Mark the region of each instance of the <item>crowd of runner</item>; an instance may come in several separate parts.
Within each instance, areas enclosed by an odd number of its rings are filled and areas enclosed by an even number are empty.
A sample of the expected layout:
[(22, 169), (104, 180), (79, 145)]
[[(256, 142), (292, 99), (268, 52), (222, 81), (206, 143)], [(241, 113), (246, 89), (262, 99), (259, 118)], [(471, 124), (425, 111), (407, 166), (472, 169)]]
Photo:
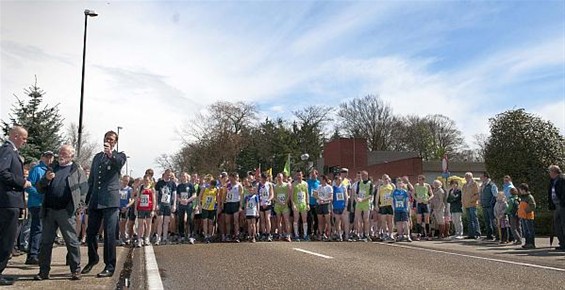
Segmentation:
[[(485, 172), (481, 186), (473, 179), (472, 173), (466, 173), (464, 185), (453, 179), (448, 186), (437, 180), (427, 183), (424, 176), (420, 174), (416, 183), (412, 183), (407, 176), (392, 179), (386, 174), (376, 181), (365, 171), (357, 172), (353, 180), (349, 180), (347, 168), (332, 176), (318, 175), (318, 170), (312, 170), (307, 178), (302, 171), (295, 171), (291, 177), (281, 173), (273, 177), (264, 173), (257, 177), (251, 172), (242, 177), (235, 173), (222, 172), (219, 176), (180, 173), (178, 179), (171, 170), (166, 170), (156, 182), (152, 169), (148, 169), (143, 178), (132, 179), (128, 175), (122, 178), (120, 213), (120, 244), (140, 247), (151, 244), (160, 245), (174, 243), (264, 241), (388, 241), (392, 242), (439, 239), (478, 239), (481, 235), (475, 207), (481, 204), (486, 220), (486, 239), (519, 245), (525, 237), (524, 248), (535, 248), (533, 225), (535, 203), (526, 183), (515, 188), (505, 177), (504, 189), (500, 192)], [(467, 215), (469, 223), (467, 236), (463, 236), (463, 208)]]

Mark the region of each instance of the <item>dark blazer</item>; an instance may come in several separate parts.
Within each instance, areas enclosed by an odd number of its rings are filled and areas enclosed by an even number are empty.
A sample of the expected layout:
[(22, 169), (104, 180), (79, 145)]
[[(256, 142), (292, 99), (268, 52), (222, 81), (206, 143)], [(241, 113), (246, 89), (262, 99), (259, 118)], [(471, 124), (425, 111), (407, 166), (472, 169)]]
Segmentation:
[[(81, 205), (85, 203), (85, 198), (88, 191), (88, 186), (86, 176), (82, 168), (80, 168), (76, 163), (72, 163), (70, 173), (67, 179), (67, 184), (70, 188), (71, 193), (72, 197), (72, 206), (66, 208), (69, 212), (69, 216), (74, 216), (77, 210)], [(45, 176), (37, 183), (37, 190), (45, 196), (45, 199), (49, 198), (49, 192), (50, 188), (49, 186), (51, 182), (47, 180)], [(40, 216), (44, 216), (45, 211), (42, 205)], [(55, 167), (54, 171), (56, 175), (59, 167)]]
[(0, 148), (0, 208), (24, 208), (24, 188), (26, 181), (23, 172), (23, 163), (16, 149), (12, 143), (6, 141)]
[(111, 157), (109, 158), (102, 152), (95, 155), (92, 162), (90, 174), (88, 180), (88, 184), (89, 188), (86, 200), (89, 209), (98, 209), (119, 207), (120, 199), (119, 188), (120, 190), (120, 176), (121, 170), (126, 161), (126, 154), (122, 152), (113, 151)]
[[(555, 189), (558, 200), (559, 198), (560, 203), (560, 207), (565, 207), (565, 175), (560, 175), (556, 177), (555, 184)], [(552, 179), (549, 184), (548, 191), (549, 210), (555, 210), (555, 206), (552, 199), (552, 189), (554, 180)]]

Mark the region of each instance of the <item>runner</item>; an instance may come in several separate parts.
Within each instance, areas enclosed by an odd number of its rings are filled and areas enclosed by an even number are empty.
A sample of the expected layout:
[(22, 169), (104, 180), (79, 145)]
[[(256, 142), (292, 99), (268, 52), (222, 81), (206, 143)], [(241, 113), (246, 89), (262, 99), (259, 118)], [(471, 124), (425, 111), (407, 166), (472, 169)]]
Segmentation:
[[(281, 241), (282, 240), (291, 241), (290, 232), (289, 214), (290, 210), (289, 208), (291, 192), (292, 188), (291, 188), (290, 184), (284, 181), (284, 176), (281, 172), (277, 176), (276, 185), (274, 186), (275, 198), (275, 205), (274, 209), (276, 214), (277, 220), (276, 222)], [(284, 232), (282, 225), (284, 221)]]
[[(370, 205), (373, 201), (373, 197), (371, 194), (373, 191), (373, 185), (369, 178), (367, 171), (361, 171), (361, 177), (362, 179), (359, 183), (355, 195), (356, 202), (355, 213), (355, 220), (359, 222), (356, 223), (357, 228), (357, 232), (361, 241), (367, 242), (370, 234), (370, 229), (371, 225), (369, 221), (370, 209)], [(360, 235), (363, 233), (363, 236)]]
[[(355, 198), (357, 193), (357, 189), (359, 184), (361, 180), (361, 173), (359, 170), (356, 175), (354, 183), (349, 187), (349, 197), (347, 205), (347, 211), (349, 214), (349, 219), (350, 237), (352, 236), (354, 237), (358, 235), (357, 230), (357, 225), (358, 221), (356, 220), (355, 219), (355, 214), (356, 202)], [(351, 238), (347, 240), (350, 241), (354, 241)]]
[(192, 236), (192, 230), (191, 232), (193, 221), (192, 215), (193, 213), (193, 201), (197, 198), (195, 189), (192, 183), (190, 183), (191, 179), (190, 175), (186, 172), (182, 172), (180, 176), (180, 182), (177, 187), (177, 199), (179, 202), (177, 214), (178, 228), (179, 226), (180, 243), (184, 243), (187, 242), (194, 245), (194, 239)]
[(155, 242), (156, 246), (160, 245), (161, 240), (161, 236), (162, 236), (164, 244), (168, 244), (168, 232), (171, 214), (171, 213), (176, 211), (176, 186), (175, 181), (171, 179), (172, 175), (171, 169), (166, 169), (162, 176), (162, 179), (157, 182), (155, 189), (158, 195), (158, 204), (156, 208), (158, 214), (157, 221), (157, 236)]
[(221, 237), (222, 243), (227, 241), (226, 235), (226, 231), (225, 216), (224, 211), (228, 189), (228, 185), (229, 181), (227, 172), (222, 172), (218, 178), (218, 189), (219, 191), (217, 203), (217, 229)]
[(243, 187), (239, 180), (239, 176), (236, 172), (229, 174), (229, 182), (227, 186), (226, 202), (224, 207), (225, 221), (226, 227), (227, 241), (231, 241), (230, 235), (233, 224), (233, 241), (239, 244), (239, 212), (241, 205), (241, 200), (243, 193)]
[(322, 236), (318, 240), (328, 241), (328, 237), (330, 233), (331, 226), (330, 213), (330, 205), (333, 201), (333, 189), (329, 182), (327, 175), (321, 175), (321, 181), (322, 179), (321, 185), (318, 189), (313, 191), (314, 195), (318, 203), (317, 212), (319, 227), (319, 232)]
[(258, 185), (258, 192), (260, 199), (260, 231), (262, 235), (260, 240), (266, 240), (272, 243), (271, 228), (271, 220), (270, 220), (272, 205), (272, 199), (274, 198), (274, 194), (272, 188), (271, 183), (267, 181), (268, 176), (264, 173), (262, 173), (260, 182)]
[[(260, 206), (259, 196), (256, 191), (252, 191), (244, 197), (244, 204), (246, 220), (248, 225), (248, 235), (249, 233), (248, 239), (250, 242), (255, 243), (257, 234), (257, 218), (259, 218)], [(250, 185), (248, 179), (246, 179), (246, 183)]]
[(119, 233), (118, 238), (119, 240), (117, 244), (120, 246), (124, 246), (129, 237), (126, 233), (126, 224), (128, 220), (128, 214), (130, 207), (132, 207), (134, 203), (134, 199), (132, 197), (132, 188), (128, 186), (131, 177), (124, 175), (121, 179), (120, 199), (119, 215), (120, 219), (119, 224)]
[(303, 175), (302, 171), (298, 170), (296, 174), (295, 180), (293, 186), (293, 190), (292, 205), (294, 218), (293, 223), (294, 235), (294, 239), (298, 242), (300, 238), (298, 224), (300, 217), (302, 220), (303, 232), (303, 236), (305, 241), (309, 240), (308, 235), (308, 230), (307, 215), (309, 211), (309, 200), (307, 197), (308, 185), (303, 179)]
[(392, 201), (394, 212), (394, 220), (396, 224), (397, 232), (396, 241), (399, 242), (405, 240), (409, 242), (413, 242), (410, 236), (410, 229), (408, 225), (409, 213), (409, 195), (406, 190), (406, 186), (402, 179), (397, 179), (397, 187), (392, 193)]
[(377, 193), (379, 214), (380, 218), (380, 222), (383, 230), (383, 235), (380, 240), (390, 241), (393, 240), (392, 233), (393, 235), (393, 202), (391, 194), (396, 189), (395, 185), (391, 183), (390, 177), (386, 173), (382, 177), (382, 185), (379, 186)]
[(338, 175), (334, 180), (335, 184), (333, 188), (333, 201), (332, 205), (336, 228), (337, 236), (337, 241), (349, 240), (349, 216), (345, 208), (347, 203), (349, 199), (348, 192), (348, 187), (344, 183), (341, 176)]
[(307, 180), (308, 188), (308, 192), (309, 202), (310, 208), (308, 213), (308, 217), (309, 233), (311, 239), (319, 235), (318, 229), (317, 206), (317, 200), (313, 195), (313, 191), (318, 189), (320, 185), (320, 181), (318, 179), (318, 172), (316, 169), (312, 169), (309, 179)]
[(156, 194), (153, 188), (152, 176), (146, 175), (143, 179), (143, 185), (140, 187), (137, 202), (137, 209), (138, 237), (136, 247), (141, 247), (142, 244), (146, 246), (150, 244), (150, 239), (152, 219), (155, 212), (156, 206)]
[(215, 180), (210, 175), (205, 178), (210, 181), (208, 186), (202, 188), (199, 207), (201, 208), (201, 212), (203, 232), (204, 238), (206, 243), (211, 243), (211, 238), (213, 233), (214, 223), (216, 219), (216, 209), (217, 201), (219, 193), (217, 186), (217, 181)]
[(428, 204), (429, 200), (432, 196), (432, 190), (430, 185), (425, 182), (425, 175), (418, 175), (418, 182), (414, 186), (415, 195), (416, 203), (416, 214), (417, 220), (416, 229), (417, 235), (416, 240), (420, 240), (423, 231), (423, 236), (425, 239), (430, 232), (429, 226), (430, 222), (430, 218)]

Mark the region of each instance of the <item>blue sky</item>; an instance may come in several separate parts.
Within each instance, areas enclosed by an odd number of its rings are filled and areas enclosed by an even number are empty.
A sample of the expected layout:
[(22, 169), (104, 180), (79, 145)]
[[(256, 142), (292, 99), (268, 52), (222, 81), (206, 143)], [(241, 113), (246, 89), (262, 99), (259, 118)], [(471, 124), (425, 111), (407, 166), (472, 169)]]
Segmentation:
[(305, 106), (320, 104), (335, 106), (342, 102), (369, 94), (379, 94), (400, 115), (442, 113), (454, 119), (472, 147), (473, 134), (488, 133), (488, 118), (507, 109), (522, 107), (551, 121), (565, 134), (565, 5), (563, 1), (372, 1), (355, 2), (199, 1), (35, 1), (1, 2), (0, 7), (1, 82), (0, 117), (5, 120), (14, 99), (13, 94), (21, 95), (37, 74), (39, 86), (47, 91), (46, 100), (49, 104), (59, 104), (66, 123), (78, 122), (84, 9), (95, 9), (101, 16), (89, 19), (85, 95), (85, 128), (98, 139), (108, 129), (123, 126), (120, 148), (129, 154), (134, 176), (155, 165), (153, 161), (159, 154), (176, 152), (180, 145), (179, 132), (190, 118), (217, 100), (253, 102), (259, 104), (261, 116), (279, 116), (290, 118), (291, 112)]

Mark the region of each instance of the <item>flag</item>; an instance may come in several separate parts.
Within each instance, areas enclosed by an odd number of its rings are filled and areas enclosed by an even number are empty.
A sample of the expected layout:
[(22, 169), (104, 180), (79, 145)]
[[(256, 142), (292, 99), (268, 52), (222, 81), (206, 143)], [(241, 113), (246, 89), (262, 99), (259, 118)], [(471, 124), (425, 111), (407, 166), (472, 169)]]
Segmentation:
[(260, 163), (257, 169), (256, 167), (255, 175), (255, 179), (258, 180), (259, 180), (261, 173), (261, 166)]
[(290, 176), (290, 171), (291, 173), (290, 166), (290, 154), (288, 154), (287, 158), (287, 162), (286, 160), (283, 171), (285, 175), (286, 176)]

